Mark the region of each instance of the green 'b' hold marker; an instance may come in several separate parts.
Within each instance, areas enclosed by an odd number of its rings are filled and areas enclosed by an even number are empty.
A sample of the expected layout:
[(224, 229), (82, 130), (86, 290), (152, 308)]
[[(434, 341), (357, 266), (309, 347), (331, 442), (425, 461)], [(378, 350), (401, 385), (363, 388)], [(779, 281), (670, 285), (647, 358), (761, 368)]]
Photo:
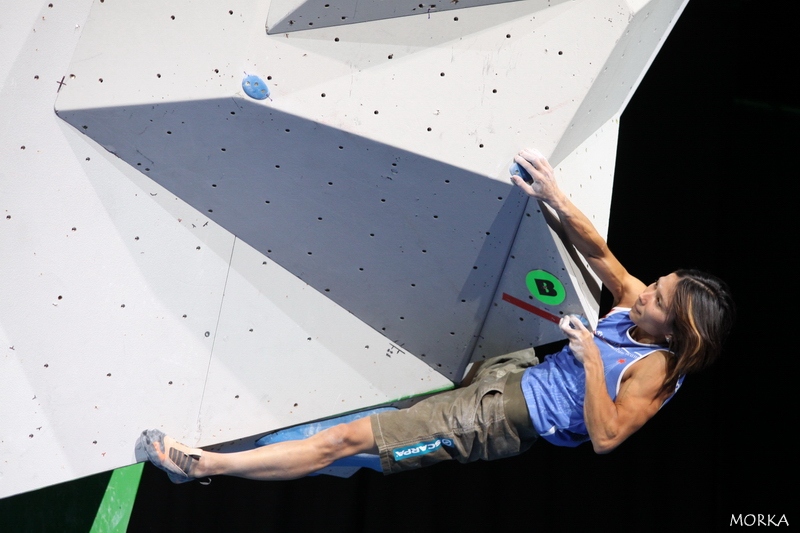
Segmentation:
[(558, 278), (543, 270), (535, 270), (528, 273), (525, 280), (528, 289), (532, 295), (540, 301), (547, 305), (559, 305), (564, 301), (566, 294), (565, 288)]

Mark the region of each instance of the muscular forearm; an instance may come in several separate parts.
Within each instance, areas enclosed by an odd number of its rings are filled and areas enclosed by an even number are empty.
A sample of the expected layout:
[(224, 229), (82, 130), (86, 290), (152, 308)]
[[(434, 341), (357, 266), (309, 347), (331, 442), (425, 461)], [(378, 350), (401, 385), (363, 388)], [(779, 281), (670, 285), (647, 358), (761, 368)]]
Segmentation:
[(605, 241), (585, 214), (573, 204), (563, 192), (559, 192), (555, 197), (546, 201), (557, 213), (567, 236), (572, 245), (587, 259), (601, 259), (610, 252)]
[(589, 436), (597, 453), (609, 453), (645, 424), (658, 410), (669, 394), (659, 392), (665, 376), (666, 362), (663, 352), (656, 352), (633, 363), (624, 374), (614, 400), (609, 396), (605, 379), (603, 364), (598, 351), (585, 350), (582, 356), (585, 372), (584, 418)]
[(587, 353), (584, 359), (585, 381), (584, 420), (595, 452), (600, 454), (610, 452), (621, 442), (617, 420), (618, 415), (616, 406), (608, 394), (606, 387), (603, 364), (598, 353)]

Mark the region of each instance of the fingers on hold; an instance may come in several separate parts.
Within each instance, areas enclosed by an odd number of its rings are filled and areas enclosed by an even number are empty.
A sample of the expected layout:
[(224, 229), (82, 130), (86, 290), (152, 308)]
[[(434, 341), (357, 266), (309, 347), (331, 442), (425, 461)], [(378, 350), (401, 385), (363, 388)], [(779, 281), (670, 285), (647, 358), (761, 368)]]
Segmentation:
[(538, 150), (534, 149), (527, 148), (520, 151), (520, 156), (532, 163), (537, 162), (537, 164), (539, 160), (544, 160), (544, 157)]
[(523, 155), (519, 154), (514, 159), (516, 163), (524, 168), (528, 173), (532, 175), (539, 170), (536, 166), (534, 162), (524, 157)]

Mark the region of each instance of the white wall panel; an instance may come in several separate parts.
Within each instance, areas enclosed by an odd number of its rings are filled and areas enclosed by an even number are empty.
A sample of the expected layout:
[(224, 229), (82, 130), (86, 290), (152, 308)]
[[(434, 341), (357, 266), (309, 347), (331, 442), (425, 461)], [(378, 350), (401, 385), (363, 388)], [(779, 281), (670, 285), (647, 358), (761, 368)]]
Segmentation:
[(0, 161), (0, 245), (4, 259), (0, 264), (0, 321), (3, 333), (1, 369), (5, 386), (0, 389), (0, 457), (0, 494), (5, 496), (128, 464), (132, 461), (132, 443), (143, 424), (152, 425), (154, 416), (181, 433), (194, 426), (211, 349), (204, 332), (215, 327), (227, 266), (213, 248), (230, 248), (234, 238), (215, 225), (205, 228), (205, 241), (177, 220), (183, 215), (187, 221), (197, 213), (170, 194), (168, 205), (182, 206), (170, 213), (160, 204), (168, 195), (165, 190), (67, 126), (53, 114), (53, 103), (74, 47), (89, 4), (82, 6), (46, 7), (29, 30), (0, 92)]
[(314, 420), (390, 402), (401, 398), (452, 386), (450, 382), (398, 345), (364, 324), (323, 295), (243, 242), (237, 241), (232, 260), (200, 417), (198, 443), (212, 444), (295, 424), (299, 421)]
[[(618, 113), (681, 2), (657, 1), (656, 9), (634, 11), (612, 0), (551, 3), (538, 1), (514, 2), (412, 16), (368, 17), (368, 22), (268, 35), (262, 26), (267, 5), (243, 3), (227, 11), (214, 4), (189, 7), (181, 3), (96, 4), (72, 65), (75, 82), (56, 103), (60, 116), (363, 320), (457, 378), (472, 351), (522, 212), (523, 200), (507, 182), (507, 166), (516, 148), (534, 142), (557, 162)], [(256, 73), (270, 87), (271, 99), (256, 101), (242, 94), (242, 78)], [(129, 47), (115, 29), (127, 20), (139, 20), (135, 32), (139, 47)], [(607, 218), (608, 203), (593, 199), (583, 208)]]
[[(200, 440), (202, 400), (213, 406), (215, 396), (205, 391), (235, 237), (137, 170), (60, 121), (52, 111), (62, 73), (66, 72), (64, 91), (74, 80), (67, 69), (71, 49), (60, 50), (74, 28), (75, 13), (66, 13), (63, 20), (53, 16), (36, 24), (3, 86), (0, 99), (2, 165), (0, 169), (0, 245), (5, 259), (0, 265), (0, 330), (3, 342), (0, 368), (5, 386), (0, 389), (0, 457), (0, 495), (6, 496), (132, 463), (134, 443), (141, 429), (158, 425), (190, 443)], [(408, 354), (414, 382), (393, 381), (379, 398), (384, 399), (447, 386), (450, 382)], [(378, 335), (342, 309), (327, 310), (348, 317), (352, 330)], [(263, 431), (277, 428), (268, 412), (264, 420), (254, 418), (247, 422)], [(223, 374), (212, 382), (225, 391), (234, 388), (236, 380)], [(307, 421), (298, 413), (280, 418), (286, 425)], [(279, 309), (276, 316), (267, 316), (266, 323), (285, 321)], [(339, 373), (360, 375), (359, 370), (346, 366)], [(407, 372), (386, 374), (410, 381)], [(269, 301), (253, 304), (258, 309), (269, 308)], [(326, 404), (326, 416), (340, 413)], [(235, 289), (226, 293), (237, 302)]]

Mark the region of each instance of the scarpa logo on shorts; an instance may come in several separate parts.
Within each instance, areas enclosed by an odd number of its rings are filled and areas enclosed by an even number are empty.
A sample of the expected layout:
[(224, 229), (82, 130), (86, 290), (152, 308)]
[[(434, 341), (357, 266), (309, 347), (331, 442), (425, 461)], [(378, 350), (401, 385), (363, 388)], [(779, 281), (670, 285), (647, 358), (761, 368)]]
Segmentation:
[(413, 445), (400, 448), (395, 448), (393, 451), (395, 461), (398, 461), (430, 453), (436, 450), (442, 446), (450, 447), (454, 446), (452, 440), (446, 438), (442, 438), (418, 443)]

